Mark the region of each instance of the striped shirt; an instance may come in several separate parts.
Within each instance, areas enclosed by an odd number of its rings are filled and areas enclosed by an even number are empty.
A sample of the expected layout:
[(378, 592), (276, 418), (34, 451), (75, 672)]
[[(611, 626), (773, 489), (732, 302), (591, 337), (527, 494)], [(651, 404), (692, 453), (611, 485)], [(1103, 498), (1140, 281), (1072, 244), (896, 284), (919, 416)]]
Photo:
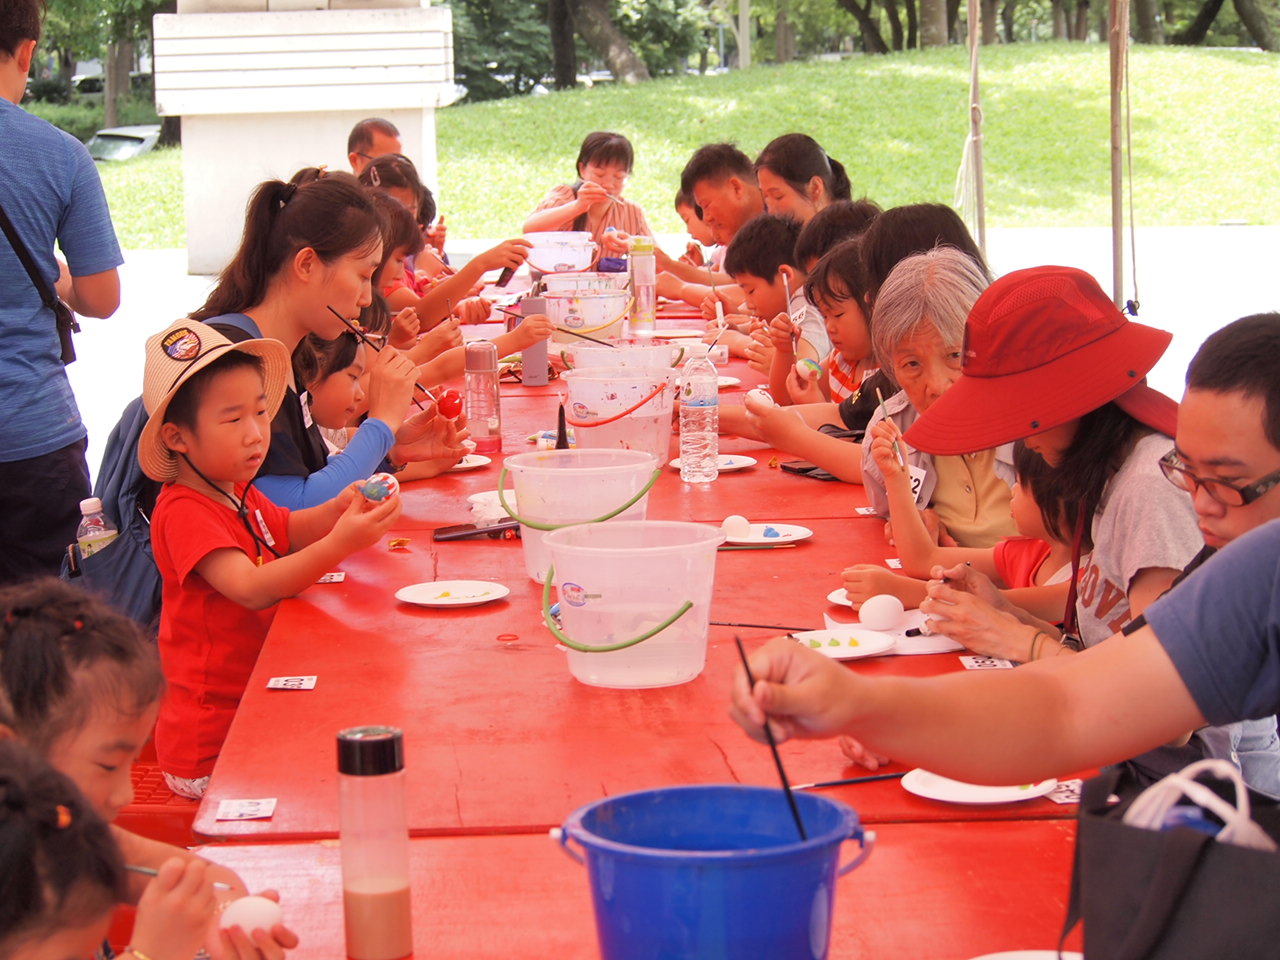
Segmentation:
[[(593, 240), (598, 243), (609, 227), (634, 236), (654, 236), (643, 210), (636, 204), (620, 197), (615, 202), (605, 204), (602, 210), (592, 209), (586, 213), (586, 225), (580, 228), (591, 232)], [(534, 212), (564, 205), (573, 201), (576, 195), (574, 188), (568, 185), (558, 185), (552, 189), (536, 208)], [(557, 227), (561, 230), (573, 230), (575, 217), (570, 217)]]

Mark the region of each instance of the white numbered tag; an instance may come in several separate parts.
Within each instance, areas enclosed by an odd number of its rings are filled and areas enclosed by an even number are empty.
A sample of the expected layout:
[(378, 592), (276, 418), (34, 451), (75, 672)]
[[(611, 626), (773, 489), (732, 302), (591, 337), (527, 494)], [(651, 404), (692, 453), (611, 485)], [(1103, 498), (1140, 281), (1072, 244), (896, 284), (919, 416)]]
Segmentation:
[(927, 472), (921, 467), (908, 464), (907, 468), (909, 473), (913, 497), (918, 504), (923, 502), (923, 493), (925, 480), (927, 476)]

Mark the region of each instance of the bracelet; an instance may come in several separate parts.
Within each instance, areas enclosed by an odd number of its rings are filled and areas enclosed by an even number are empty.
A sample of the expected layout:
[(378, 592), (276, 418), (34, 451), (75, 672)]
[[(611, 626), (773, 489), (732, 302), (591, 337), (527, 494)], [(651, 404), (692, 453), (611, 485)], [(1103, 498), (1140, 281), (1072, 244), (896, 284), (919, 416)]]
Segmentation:
[(1038, 659), (1038, 650), (1041, 643), (1048, 635), (1042, 630), (1037, 630), (1031, 641), (1030, 650), (1030, 654), (1028, 662)]
[(138, 960), (154, 960), (149, 955), (137, 949), (136, 947), (130, 945), (125, 948), (124, 953), (131, 954)]

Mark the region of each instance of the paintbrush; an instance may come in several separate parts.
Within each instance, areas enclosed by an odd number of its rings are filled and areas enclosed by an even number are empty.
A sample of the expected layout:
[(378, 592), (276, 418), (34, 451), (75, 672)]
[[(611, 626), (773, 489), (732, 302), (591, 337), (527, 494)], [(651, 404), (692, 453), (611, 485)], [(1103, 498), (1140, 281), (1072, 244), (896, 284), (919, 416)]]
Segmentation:
[(791, 336), (791, 341), (793, 354), (797, 353), (798, 349), (798, 327), (792, 309), (792, 295), (787, 272), (783, 271), (782, 275), (786, 300), (786, 312), (792, 327)]
[[(326, 307), (352, 332), (367, 346), (376, 353), (381, 352), (381, 348), (374, 343), (357, 324), (345, 317), (331, 306)], [(415, 387), (422, 392), (438, 405), (439, 401), (431, 391), (415, 381)], [(412, 399), (415, 405), (421, 410), (426, 410), (415, 395)]]
[(905, 776), (906, 771), (893, 773), (878, 774), (872, 775), (795, 785), (791, 789), (798, 790), (824, 788), (863, 783), (899, 779)]
[(712, 620), (708, 622), (712, 625), (740, 628), (772, 630), (782, 632), (792, 631), (801, 632), (806, 632), (819, 628), (807, 627), (795, 627), (791, 626), (747, 623)]
[(798, 545), (794, 543), (783, 543), (779, 544), (743, 544), (723, 545), (717, 548), (722, 551), (729, 550), (771, 550), (793, 548)]
[[(763, 728), (767, 741), (772, 753), (782, 786), (802, 840), (807, 840), (807, 834), (797, 805), (787, 778), (775, 739), (766, 717)], [(754, 689), (755, 681), (751, 672), (747, 656), (740, 637), (735, 636), (735, 640), (744, 670), (746, 674), (750, 688)]]
[(562, 333), (581, 339), (616, 349), (617, 345), (604, 340), (592, 337), (561, 326), (555, 326), (554, 329)]
[[(879, 387), (876, 388), (876, 395), (879, 402), (882, 417), (885, 421), (889, 421), (889, 417), (881, 391)], [(893, 449), (902, 467), (906, 468), (906, 463), (902, 453), (897, 438), (893, 442)]]
[[(132, 872), (151, 877), (158, 877), (158, 870), (154, 868), (138, 865), (126, 864), (125, 869)], [(219, 881), (214, 881), (213, 885), (215, 889), (224, 890), (233, 890), (232, 885)]]

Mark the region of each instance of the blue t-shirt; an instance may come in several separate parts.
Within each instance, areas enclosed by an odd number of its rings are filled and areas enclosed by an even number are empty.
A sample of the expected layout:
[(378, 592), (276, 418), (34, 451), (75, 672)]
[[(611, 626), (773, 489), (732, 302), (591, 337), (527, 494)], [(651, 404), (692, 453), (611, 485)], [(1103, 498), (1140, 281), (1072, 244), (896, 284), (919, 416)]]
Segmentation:
[(1280, 711), (1280, 520), (1273, 520), (1227, 545), (1197, 571), (1146, 609), (1145, 617), (1174, 664), (1205, 718), (1212, 724), (1267, 717)]
[[(63, 252), (73, 276), (88, 276), (117, 268), (123, 261), (98, 173), (85, 147), (75, 138), (0, 97), (0, 203), (51, 288), (60, 276), (54, 253), (55, 240)], [(44, 306), (35, 287), (4, 235), (0, 232), (0, 408), (7, 414), (0, 418), (0, 461), (9, 462), (48, 454), (86, 436), (60, 356), (60, 344), (52, 311)]]

